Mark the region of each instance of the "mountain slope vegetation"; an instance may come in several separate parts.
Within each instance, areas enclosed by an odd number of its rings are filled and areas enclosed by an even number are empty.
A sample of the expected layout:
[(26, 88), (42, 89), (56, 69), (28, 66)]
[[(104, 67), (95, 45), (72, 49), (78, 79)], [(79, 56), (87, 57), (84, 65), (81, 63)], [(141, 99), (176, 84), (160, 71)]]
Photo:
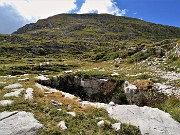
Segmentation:
[[(96, 85), (95, 80), (99, 82), (104, 81), (103, 88), (99, 87), (100, 92), (93, 95), (94, 97), (93, 101), (104, 101), (109, 102), (114, 98), (113, 102), (122, 101), (117, 104), (135, 104), (139, 106), (146, 106), (155, 107), (167, 112), (177, 121), (180, 122), (180, 112), (179, 108), (180, 104), (179, 92), (180, 84), (180, 28), (156, 24), (133, 18), (109, 15), (107, 14), (60, 14), (45, 19), (39, 20), (35, 23), (27, 24), (10, 35), (0, 34), (0, 100), (14, 100), (13, 106), (9, 105), (4, 107), (0, 107), (0, 112), (7, 111), (25, 110), (33, 113), (35, 116), (45, 127), (40, 134), (93, 134), (131, 134), (135, 135), (140, 133), (139, 129), (133, 126), (122, 124), (121, 132), (116, 132), (109, 124), (105, 123), (105, 126), (100, 128), (97, 126), (98, 118), (102, 117), (112, 123), (117, 121), (110, 119), (106, 111), (102, 109), (96, 109), (90, 105), (89, 108), (82, 108), (78, 101), (73, 99), (65, 98), (61, 91), (67, 92), (75, 95), (81, 97), (84, 94), (79, 86), (75, 89), (73, 80), (80, 76), (79, 80), (94, 82), (90, 85)], [(25, 91), (21, 92), (20, 97), (4, 97), (5, 94), (11, 92), (11, 89), (4, 89), (5, 86), (13, 84), (18, 83), (22, 84), (24, 89), (33, 88), (33, 92), (34, 99), (29, 101), (24, 98)], [(131, 86), (137, 87), (136, 97), (137, 101), (132, 101), (125, 92), (125, 82)], [(61, 131), (57, 126), (58, 122), (64, 119), (68, 124), (68, 131)], [(65, 116), (68, 111), (74, 111), (78, 115), (74, 117)], [(51, 104), (54, 100), (64, 103), (61, 107)], [(44, 81), (47, 86), (37, 87), (37, 83)], [(65, 87), (54, 87), (58, 82), (63, 82), (68, 84), (60, 84)], [(59, 92), (51, 92), (56, 88)], [(37, 80), (38, 77), (46, 80)], [(82, 95), (77, 95), (76, 90)], [(67, 106), (72, 102), (72, 107)], [(80, 121), (84, 118), (84, 123)], [(107, 101), (104, 97), (108, 97)], [(65, 90), (66, 88), (70, 91)]]

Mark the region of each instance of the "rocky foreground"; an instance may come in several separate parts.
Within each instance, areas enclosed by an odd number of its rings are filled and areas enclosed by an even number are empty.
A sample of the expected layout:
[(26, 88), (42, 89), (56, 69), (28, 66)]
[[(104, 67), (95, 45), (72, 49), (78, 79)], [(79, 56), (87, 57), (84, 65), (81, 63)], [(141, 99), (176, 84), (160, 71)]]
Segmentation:
[[(80, 103), (81, 106), (91, 106), (99, 108), (103, 108), (107, 111), (109, 116), (116, 120), (120, 123), (111, 123), (112, 127), (116, 130), (120, 130), (121, 123), (125, 123), (134, 125), (138, 127), (143, 135), (179, 135), (180, 131), (180, 123), (176, 122), (169, 114), (162, 111), (156, 108), (146, 107), (148, 106), (140, 107), (133, 105), (118, 105), (111, 102), (109, 104), (101, 103), (94, 103), (87, 101), (82, 101), (78, 98), (71, 94), (65, 92), (61, 92), (62, 96), (63, 94), (65, 98), (73, 99)], [(15, 111), (11, 112), (0, 112), (0, 134), (3, 135), (25, 135), (23, 134), (33, 135), (37, 134), (44, 126), (40, 122), (35, 119), (33, 114), (29, 112), (21, 111)], [(3, 90), (7, 89), (11, 89), (11, 92), (5, 94), (4, 97), (19, 97), (22, 92), (24, 93), (24, 98), (27, 100), (33, 100), (33, 89), (31, 88), (26, 89), (19, 83), (15, 83), (5, 86)], [(44, 94), (53, 93), (59, 92), (58, 90), (36, 83), (35, 86), (44, 91)], [(13, 105), (14, 100), (1, 100), (0, 105), (1, 107), (9, 105), (9, 106)], [(65, 121), (61, 120), (58, 125), (62, 130), (66, 130), (68, 128)], [(53, 99), (52, 98), (51, 103), (56, 106), (60, 106), (63, 104)], [(107, 122), (103, 118), (97, 123), (98, 126), (102, 126)], [(76, 112), (67, 112), (67, 114), (73, 116), (71, 117), (76, 117)]]

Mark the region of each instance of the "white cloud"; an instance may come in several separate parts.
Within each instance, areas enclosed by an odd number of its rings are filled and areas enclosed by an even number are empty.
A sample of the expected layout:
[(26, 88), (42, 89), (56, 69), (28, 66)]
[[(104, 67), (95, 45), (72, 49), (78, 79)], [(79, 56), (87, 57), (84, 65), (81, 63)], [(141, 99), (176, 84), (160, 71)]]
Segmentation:
[(81, 14), (84, 13), (91, 13), (92, 11), (96, 11), (100, 14), (102, 13), (106, 13), (115, 15), (120, 16), (125, 15), (127, 10), (126, 9), (122, 10), (121, 11), (113, 0), (85, 0), (85, 1), (82, 6), (79, 12), (77, 12)]
[(0, 6), (9, 5), (13, 6), (19, 13), (20, 15), (29, 20), (31, 20), (33, 18), (47, 18), (47, 17), (62, 13), (67, 13), (71, 10), (76, 8), (76, 3), (75, 5), (76, 0), (0, 0)]

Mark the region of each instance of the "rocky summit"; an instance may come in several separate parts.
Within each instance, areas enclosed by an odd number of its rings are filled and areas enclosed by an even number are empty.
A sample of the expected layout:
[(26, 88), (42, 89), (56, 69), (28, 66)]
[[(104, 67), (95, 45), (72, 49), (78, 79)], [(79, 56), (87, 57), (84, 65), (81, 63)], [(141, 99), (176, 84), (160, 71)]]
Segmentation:
[(93, 135), (91, 134), (109, 135), (179, 135), (180, 131), (180, 45), (180, 28), (151, 23), (137, 19), (126, 17), (116, 16), (105, 14), (60, 14), (48, 18), (39, 20), (35, 23), (27, 24), (10, 35), (0, 34), (0, 135), (56, 135), (61, 134), (65, 135), (74, 134)]

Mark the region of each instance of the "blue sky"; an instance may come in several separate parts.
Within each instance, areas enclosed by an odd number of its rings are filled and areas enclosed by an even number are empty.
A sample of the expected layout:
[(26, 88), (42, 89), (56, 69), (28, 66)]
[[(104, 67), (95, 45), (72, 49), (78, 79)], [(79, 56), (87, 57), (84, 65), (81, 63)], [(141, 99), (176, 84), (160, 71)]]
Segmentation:
[(41, 19), (58, 14), (65, 13), (80, 13), (78, 14), (87, 13), (106, 13), (115, 15), (120, 16), (126, 16), (141, 19), (150, 22), (167, 25), (173, 26), (180, 27), (180, 0), (0, 0), (0, 33), (8, 34), (13, 32), (24, 25), (28, 23), (36, 22), (39, 19)]

